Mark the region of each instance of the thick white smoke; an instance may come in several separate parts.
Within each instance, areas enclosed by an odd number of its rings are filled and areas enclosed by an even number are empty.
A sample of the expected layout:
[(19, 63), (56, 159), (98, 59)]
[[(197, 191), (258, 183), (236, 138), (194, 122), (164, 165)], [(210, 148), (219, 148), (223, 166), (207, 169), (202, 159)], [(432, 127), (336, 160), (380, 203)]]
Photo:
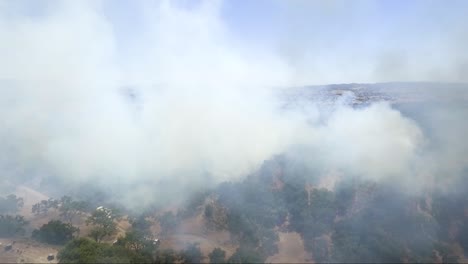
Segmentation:
[[(188, 184), (210, 180), (214, 182), (237, 178), (247, 173), (275, 154), (285, 152), (292, 146), (302, 145), (314, 150), (307, 155), (327, 167), (335, 167), (371, 178), (382, 178), (408, 174), (424, 139), (417, 125), (386, 104), (378, 104), (358, 111), (343, 106), (334, 112), (325, 124), (311, 125), (318, 122), (319, 114), (306, 117), (298, 113), (281, 113), (270, 87), (292, 85), (295, 70), (273, 50), (245, 49), (230, 33), (220, 17), (220, 2), (204, 1), (195, 7), (183, 8), (169, 1), (163, 1), (153, 6), (145, 2), (145, 26), (139, 42), (129, 42), (123, 48), (119, 42), (112, 23), (105, 17), (102, 2), (64, 1), (51, 6), (35, 17), (23, 15), (21, 5), (7, 4), (0, 5), (0, 76), (2, 83), (0, 105), (0, 147), (11, 154), (2, 156), (2, 164), (14, 163), (26, 167), (41, 167), (72, 182), (93, 180), (121, 185), (139, 183), (155, 183), (168, 180)], [(0, 177), (14, 177), (17, 172), (5, 166)], [(130, 190), (129, 197), (151, 191), (143, 187)]]

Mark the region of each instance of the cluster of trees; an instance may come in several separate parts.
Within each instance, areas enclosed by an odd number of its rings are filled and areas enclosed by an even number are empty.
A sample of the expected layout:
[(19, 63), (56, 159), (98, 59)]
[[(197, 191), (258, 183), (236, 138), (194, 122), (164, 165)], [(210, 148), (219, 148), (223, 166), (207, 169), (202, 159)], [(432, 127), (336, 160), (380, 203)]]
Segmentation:
[(234, 183), (225, 183), (220, 185), (215, 194), (218, 198), (217, 203), (226, 209), (227, 213), (226, 222), (226, 228), (242, 247), (236, 253), (234, 257), (239, 260), (243, 260), (243, 254), (247, 259), (260, 260), (264, 261), (269, 256), (276, 253), (278, 250), (276, 243), (278, 240), (278, 235), (273, 229), (285, 215), (282, 210), (282, 206), (279, 206), (276, 202), (278, 201), (267, 185), (261, 184), (258, 178), (254, 177), (249, 177), (242, 182)]
[[(303, 239), (305, 248), (317, 262), (429, 262), (440, 261), (454, 263), (459, 259), (453, 250), (453, 243), (458, 243), (468, 253), (468, 217), (464, 214), (468, 207), (468, 199), (462, 187), (458, 195), (430, 193), (420, 194), (404, 194), (390, 183), (379, 183), (360, 180), (358, 177), (350, 177), (338, 183), (334, 190), (312, 188), (306, 191), (306, 182), (316, 184), (313, 172), (287, 162), (280, 158), (277, 162), (269, 162), (256, 173), (239, 182), (221, 184), (210, 195), (217, 198), (217, 203), (227, 210), (226, 228), (242, 247), (235, 253), (236, 262), (245, 262), (244, 256), (253, 262), (261, 262), (277, 251), (276, 244), (278, 238), (274, 229), (281, 226), (288, 231), (298, 232)], [(206, 218), (213, 217), (214, 211), (213, 206), (207, 205), (204, 214)], [(458, 234), (449, 236), (453, 226), (457, 226)], [(279, 179), (281, 183), (280, 187), (275, 187), (273, 183)], [(427, 199), (432, 201), (432, 206), (426, 204)]]
[[(161, 249), (150, 235), (153, 215), (143, 214), (127, 218), (133, 227), (111, 244), (102, 242), (116, 234), (118, 221), (122, 218), (120, 210), (103, 208), (91, 210), (88, 203), (65, 196), (58, 200), (45, 200), (33, 206), (33, 214), (46, 214), (50, 209), (60, 212), (61, 220), (54, 220), (33, 231), (32, 238), (47, 243), (61, 245), (66, 243), (58, 256), (59, 262), (84, 263), (98, 262), (167, 263), (199, 263), (207, 257), (211, 263), (260, 263), (277, 252), (278, 229), (300, 233), (305, 247), (316, 262), (428, 262), (441, 261), (445, 263), (453, 263), (459, 260), (452, 245), (457, 244), (468, 252), (468, 200), (465, 193), (468, 184), (458, 186), (459, 190), (448, 194), (444, 193), (404, 194), (389, 183), (375, 183), (351, 177), (339, 182), (332, 191), (326, 189), (306, 188), (307, 184), (317, 185), (316, 178), (310, 170), (280, 158), (266, 163), (258, 172), (238, 182), (226, 182), (209, 191), (197, 193), (179, 213), (165, 212), (155, 217), (160, 224), (163, 236), (173, 234), (183, 219), (201, 212), (208, 221), (222, 212), (223, 216), (215, 219), (225, 221), (216, 227), (226, 229), (240, 246), (230, 258), (221, 248), (216, 248), (205, 257), (197, 244), (190, 244), (180, 251)], [(12, 236), (23, 233), (27, 222), (23, 217), (5, 214), (15, 213), (24, 205), (21, 198), (11, 195), (0, 199), (0, 223), (0, 236)], [(89, 214), (86, 224), (91, 225), (90, 238), (77, 238), (79, 230), (71, 224), (74, 218), (84, 213)]]
[(17, 196), (13, 194), (4, 197), (0, 197), (0, 237), (9, 237), (17, 235), (22, 235), (26, 232), (24, 228), (28, 223), (23, 216), (15, 214), (24, 206), (23, 198)]
[(146, 259), (136, 252), (125, 248), (125, 247), (104, 243), (100, 243), (88, 238), (83, 237), (70, 240), (59, 252), (57, 256), (60, 263), (150, 263), (151, 259)]
[(120, 220), (121, 216), (117, 209), (113, 209), (115, 210), (104, 208), (100, 208), (93, 211), (86, 221), (86, 225), (93, 225), (89, 235), (97, 242), (101, 242), (103, 238), (108, 237), (114, 235), (117, 230), (117, 225), (116, 221)]
[(57, 210), (58, 209), (60, 204), (59, 201), (51, 198), (47, 200), (43, 200), (38, 203), (33, 205), (32, 208), (32, 213), (35, 215), (45, 215), (50, 211), (48, 210), (53, 209)]
[(73, 200), (70, 196), (64, 196), (58, 200), (52, 199), (44, 200), (32, 206), (32, 212), (36, 215), (41, 215), (46, 214), (52, 209), (58, 211), (61, 220), (53, 220), (32, 232), (32, 238), (42, 242), (51, 244), (62, 245), (71, 240), (76, 238), (80, 230), (76, 227), (72, 225), (73, 220), (78, 216), (90, 213), (86, 220), (86, 224), (92, 226), (88, 235), (97, 243), (103, 242), (102, 240), (115, 234), (117, 230), (117, 223), (121, 218), (120, 210), (101, 207), (94, 210), (89, 209), (91, 206), (89, 202)]
[[(279, 192), (282, 197), (290, 219), (289, 230), (298, 232), (303, 238), (305, 249), (312, 254), (315, 261), (322, 262), (401, 262), (405, 261), (414, 262), (432, 262), (436, 260), (435, 251), (444, 263), (457, 261), (455, 254), (449, 250), (449, 242), (445, 237), (440, 235), (440, 226), (450, 227), (447, 223), (440, 222), (436, 216), (437, 209), (429, 210), (416, 208), (421, 207), (420, 198), (416, 195), (406, 195), (390, 184), (379, 184), (351, 178), (342, 181), (336, 186), (334, 191), (322, 189), (314, 189), (308, 192), (304, 190), (303, 179), (298, 181), (297, 177), (288, 178), (286, 173), (283, 178), (284, 186)], [(463, 212), (463, 207), (459, 201), (451, 206), (444, 205), (445, 212), (438, 214), (451, 219), (457, 219), (456, 215)], [(433, 203), (437, 205), (437, 198), (432, 196)]]
[(79, 228), (75, 227), (69, 223), (64, 223), (59, 220), (53, 220), (45, 224), (39, 229), (35, 229), (32, 234), (32, 238), (33, 238), (39, 241), (51, 244), (62, 245), (74, 238), (74, 235), (79, 232)]
[(76, 216), (79, 216), (84, 214), (85, 213), (90, 211), (90, 205), (88, 202), (84, 201), (77, 201), (73, 200), (70, 196), (63, 196), (60, 200), (59, 210), (60, 212), (60, 216), (66, 221), (70, 223), (71, 223)]
[(90, 203), (83, 201), (78, 201), (74, 200), (69, 196), (63, 196), (61, 199), (57, 200), (51, 198), (47, 200), (43, 200), (40, 202), (32, 206), (32, 213), (36, 215), (45, 215), (52, 209), (60, 211), (60, 216), (65, 222), (71, 223), (76, 217), (84, 214), (85, 213), (90, 211)]
[(17, 196), (13, 194), (11, 194), (5, 197), (0, 197), (0, 213), (5, 214), (9, 214), (18, 212), (23, 206), (24, 202), (22, 198)]
[[(60, 263), (200, 263), (204, 261), (204, 257), (198, 244), (189, 244), (182, 250), (178, 251), (171, 249), (161, 249), (156, 245), (151, 243), (132, 231), (120, 238), (115, 244), (99, 243), (88, 238), (76, 238), (67, 243), (59, 252), (57, 257)], [(261, 263), (265, 261), (255, 250), (242, 246), (230, 257), (226, 259), (226, 252), (220, 248), (215, 248), (212, 252), (208, 254), (209, 263)]]
[(197, 245), (191, 245), (181, 251), (177, 251), (169, 249), (161, 250), (155, 248), (151, 250), (147, 249), (141, 250), (137, 250), (129, 248), (122, 244), (128, 238), (124, 237), (120, 242), (115, 244), (99, 243), (88, 238), (80, 238), (74, 239), (66, 244), (59, 252), (57, 256), (60, 263), (200, 263), (202, 259), (202, 255), (200, 250)]
[(25, 217), (18, 215), (14, 216), (10, 215), (0, 215), (0, 237), (9, 237), (17, 235), (22, 235), (26, 232), (25, 231), (24, 227), (29, 223), (23, 218)]
[(161, 233), (164, 237), (165, 236), (174, 232), (179, 224), (181, 219), (181, 216), (177, 214), (178, 215), (175, 214), (171, 211), (167, 211), (157, 218), (159, 222), (161, 229)]
[(220, 248), (216, 248), (208, 255), (211, 264), (212, 263), (222, 263), (226, 262), (226, 252)]
[[(154, 259), (154, 253), (156, 246), (152, 241), (147, 239), (145, 235), (148, 231), (150, 224), (143, 218), (131, 218), (132, 228), (124, 237), (119, 237), (115, 243), (102, 243), (103, 239), (111, 236), (115, 234), (117, 230), (117, 222), (122, 217), (119, 210), (101, 207), (91, 212), (85, 223), (92, 226), (88, 237), (78, 237), (79, 229), (75, 227), (69, 222), (63, 222), (59, 220), (53, 220), (43, 226), (39, 229), (34, 230), (32, 236), (36, 240), (50, 244), (65, 245), (60, 251), (57, 257), (61, 263), (152, 263)], [(83, 205), (79, 203), (75, 203), (67, 197), (59, 201), (59, 211), (62, 205), (66, 208), (61, 212), (66, 212), (66, 210), (82, 210)], [(73, 211), (70, 215), (76, 215)]]

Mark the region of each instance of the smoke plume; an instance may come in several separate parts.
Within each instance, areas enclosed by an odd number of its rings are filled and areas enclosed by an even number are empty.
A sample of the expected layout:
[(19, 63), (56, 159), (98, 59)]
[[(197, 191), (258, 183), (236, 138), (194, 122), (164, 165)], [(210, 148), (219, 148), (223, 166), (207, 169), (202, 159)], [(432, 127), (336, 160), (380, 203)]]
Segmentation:
[[(111, 3), (103, 1), (42, 1), (32, 14), (28, 1), (11, 1), (0, 4), (0, 73), (2, 95), (0, 99), (0, 147), (3, 153), (0, 158), (3, 179), (12, 179), (20, 175), (53, 175), (71, 184), (95, 182), (110, 190), (120, 190), (123, 202), (129, 205), (142, 204), (137, 198), (152, 194), (168, 182), (181, 186), (182, 193), (187, 192), (194, 186), (205, 186), (227, 180), (235, 180), (250, 172), (275, 154), (294, 152), (310, 165), (326, 169), (334, 168), (375, 180), (400, 178), (415, 185), (419, 170), (418, 164), (427, 157), (421, 154), (426, 146), (424, 133), (417, 122), (403, 115), (389, 104), (379, 103), (357, 110), (339, 103), (331, 114), (324, 116), (320, 109), (312, 105), (306, 113), (299, 111), (281, 112), (281, 100), (276, 95), (279, 88), (309, 82), (307, 75), (314, 76), (319, 72), (331, 70), (327, 65), (317, 71), (302, 66), (278, 51), (275, 43), (270, 46), (250, 46), (232, 32), (222, 18), (223, 1), (203, 1), (190, 5), (182, 1), (135, 2), (141, 26), (121, 28), (108, 13)], [(453, 142), (443, 142), (450, 144), (443, 148), (450, 155), (463, 155), (468, 149)], [(376, 68), (399, 67), (395, 61)], [(467, 161), (458, 159), (452, 162), (463, 166)]]

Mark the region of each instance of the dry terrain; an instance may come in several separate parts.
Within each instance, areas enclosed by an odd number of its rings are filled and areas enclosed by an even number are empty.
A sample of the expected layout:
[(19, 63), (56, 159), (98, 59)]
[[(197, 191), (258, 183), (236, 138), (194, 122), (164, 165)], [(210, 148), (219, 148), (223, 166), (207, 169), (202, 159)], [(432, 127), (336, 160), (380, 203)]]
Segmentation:
[[(15, 194), (24, 199), (24, 206), (19, 214), (23, 215), (30, 223), (24, 238), (0, 239), (0, 243), (5, 245), (16, 241), (11, 251), (0, 251), (0, 263), (28, 262), (43, 263), (47, 263), (47, 257), (50, 253), (56, 255), (60, 247), (37, 242), (29, 238), (33, 229), (38, 228), (52, 219), (60, 219), (59, 212), (52, 210), (45, 215), (35, 215), (31, 213), (32, 205), (50, 197), (25, 186), (19, 186), (16, 190)], [(152, 233), (161, 239), (161, 247), (181, 250), (188, 244), (197, 243), (205, 257), (204, 262), (209, 262), (208, 255), (214, 248), (218, 247), (226, 251), (226, 257), (229, 258), (236, 250), (238, 245), (231, 240), (229, 232), (212, 230), (207, 228), (201, 211), (198, 214), (183, 221), (176, 234), (163, 237), (160, 236), (160, 230), (159, 223), (153, 220)], [(278, 246), (279, 252), (267, 259), (267, 262), (286, 263), (297, 263), (312, 262), (311, 256), (305, 251), (302, 239), (298, 233), (294, 232), (278, 232), (279, 237)], [(112, 237), (104, 241), (110, 243), (119, 236), (123, 236), (131, 226), (124, 216), (123, 220), (119, 221), (117, 234)], [(80, 236), (87, 236), (90, 227), (85, 224), (86, 214), (73, 219), (73, 224), (80, 228)], [(56, 259), (50, 262), (55, 263)]]
[[(52, 210), (45, 215), (34, 215), (31, 211), (32, 206), (42, 200), (46, 200), (50, 197), (25, 186), (18, 186), (15, 193), (18, 197), (22, 197), (24, 201), (24, 206), (19, 213), (24, 216), (29, 223), (24, 238), (1, 239), (0, 242), (5, 245), (16, 241), (11, 251), (0, 251), (0, 263), (29, 262), (48, 262), (46, 257), (50, 254), (56, 255), (60, 247), (37, 242), (29, 238), (33, 230), (40, 227), (53, 219), (60, 219), (59, 212)], [(227, 258), (235, 252), (237, 246), (231, 242), (229, 233), (226, 231), (218, 231), (208, 230), (205, 226), (204, 220), (201, 213), (193, 217), (183, 221), (180, 228), (176, 234), (161, 239), (161, 247), (179, 250), (183, 249), (185, 245), (192, 243), (198, 243), (203, 254), (206, 256), (205, 261), (208, 262), (207, 256), (215, 247), (219, 247), (226, 251)], [(103, 241), (111, 243), (119, 236), (123, 236), (131, 226), (124, 216), (123, 220), (119, 221), (117, 234)], [(80, 228), (79, 236), (86, 236), (91, 228), (85, 224), (86, 215), (75, 217), (72, 224)], [(157, 221), (153, 221), (152, 231), (159, 238), (160, 228)]]
[(306, 262), (310, 263), (311, 261), (309, 254), (305, 251), (302, 239), (299, 234), (300, 233), (294, 232), (278, 232), (279, 240), (277, 244), (278, 246), (278, 253), (274, 255), (269, 257), (266, 261), (268, 263), (306, 263)]
[[(26, 238), (13, 238), (11, 239), (0, 239), (0, 243), (2, 243), (2, 246), (0, 250), (0, 263), (57, 263), (56, 257), (54, 260), (50, 261), (47, 260), (47, 256), (50, 254), (56, 255), (60, 247), (37, 242), (33, 240)], [(3, 250), (5, 245), (15, 242), (12, 249), (8, 251)]]
[(164, 248), (171, 248), (179, 250), (183, 249), (186, 244), (193, 243), (198, 243), (202, 252), (205, 257), (204, 261), (208, 262), (208, 255), (216, 246), (226, 251), (226, 258), (230, 257), (238, 247), (231, 240), (228, 231), (218, 231), (208, 230), (205, 225), (204, 220), (201, 214), (195, 216), (185, 220), (181, 225), (177, 234), (168, 237), (162, 240), (161, 246)]

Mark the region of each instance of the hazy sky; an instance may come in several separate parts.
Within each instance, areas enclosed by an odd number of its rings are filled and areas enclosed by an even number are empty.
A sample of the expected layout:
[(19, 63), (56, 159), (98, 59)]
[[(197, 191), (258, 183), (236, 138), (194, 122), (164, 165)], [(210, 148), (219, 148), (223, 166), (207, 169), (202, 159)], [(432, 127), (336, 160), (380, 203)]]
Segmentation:
[[(249, 50), (253, 56), (262, 52), (278, 55), (293, 71), (292, 84), (306, 84), (356, 82), (438, 80), (443, 81), (468, 81), (468, 55), (465, 47), (468, 46), (468, 22), (464, 17), (468, 12), (468, 1), (446, 0), (435, 1), (429, 0), (383, 0), (379, 1), (363, 0), (253, 0), (215, 0), (211, 1), (191, 0), (158, 1), (140, 0), (134, 1), (122, 0), (106, 0), (102, 1), (78, 1), (66, 5), (91, 6), (101, 18), (106, 20), (112, 29), (112, 37), (118, 52), (117, 60), (124, 64), (128, 63), (128, 58), (137, 57), (144, 57), (142, 45), (156, 40), (148, 40), (148, 33), (155, 25), (154, 17), (159, 16), (154, 11), (164, 3), (181, 12), (198, 14), (199, 18), (216, 17), (214, 22), (207, 21), (192, 25), (192, 38), (202, 37), (211, 25), (222, 26), (224, 38), (233, 43), (236, 50)], [(32, 17), (39, 20), (58, 11), (65, 1), (34, 1), (3, 1), (4, 17), (23, 15)], [(181, 27), (186, 23), (193, 24), (189, 20), (181, 20)], [(184, 43), (188, 48), (191, 43)], [(216, 45), (210, 38), (211, 44)]]
[[(234, 40), (247, 49), (254, 47), (279, 54), (294, 68), (296, 81), (302, 83), (324, 83), (423, 80), (468, 81), (468, 53), (464, 47), (468, 45), (468, 22), (465, 17), (468, 11), (468, 2), (451, 0), (445, 1), (385, 0), (381, 1), (361, 0), (352, 1), (342, 0), (293, 0), (289, 1), (273, 0), (227, 0), (223, 1), (209, 1), (209, 3), (219, 2), (218, 15)], [(131, 1), (120, 0), (111, 2), (107, 14), (116, 27), (116, 33), (122, 43), (122, 49), (126, 49), (125, 43), (128, 38), (139, 40), (145, 22), (141, 17), (141, 8), (149, 1), (143, 1), (141, 5)], [(203, 1), (180, 0), (171, 2), (180, 8), (197, 9)]]

